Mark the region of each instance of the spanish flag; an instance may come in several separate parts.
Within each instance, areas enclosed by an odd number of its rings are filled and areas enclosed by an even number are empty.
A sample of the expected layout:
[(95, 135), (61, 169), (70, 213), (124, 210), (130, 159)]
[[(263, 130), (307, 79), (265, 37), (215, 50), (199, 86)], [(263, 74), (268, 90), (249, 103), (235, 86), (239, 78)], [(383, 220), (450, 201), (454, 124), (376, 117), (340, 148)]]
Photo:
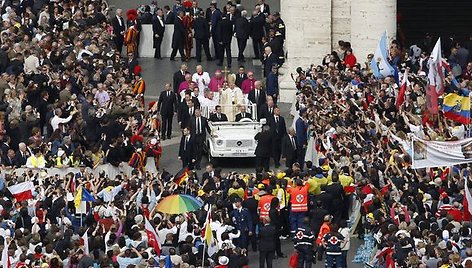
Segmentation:
[(174, 183), (180, 185), (188, 179), (189, 175), (189, 170), (187, 167), (179, 171), (176, 175), (174, 179)]
[(95, 199), (87, 190), (82, 187), (79, 187), (75, 197), (74, 200), (74, 204), (76, 208), (79, 208), (82, 201), (89, 201), (94, 202), (95, 200)]
[(444, 116), (449, 119), (459, 122), (463, 124), (470, 124), (471, 120), (470, 119), (470, 99), (468, 96), (464, 97), (454, 93), (450, 93), (444, 97), (443, 104), (443, 108)]

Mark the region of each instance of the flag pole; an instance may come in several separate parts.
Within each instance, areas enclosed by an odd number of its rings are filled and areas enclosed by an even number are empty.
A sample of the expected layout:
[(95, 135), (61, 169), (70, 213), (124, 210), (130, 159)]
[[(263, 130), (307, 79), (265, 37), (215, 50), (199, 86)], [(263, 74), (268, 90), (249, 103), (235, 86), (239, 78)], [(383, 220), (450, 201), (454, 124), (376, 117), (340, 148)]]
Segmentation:
[(203, 251), (202, 260), (202, 268), (206, 267), (204, 265), (205, 256), (206, 246), (206, 244), (207, 244), (205, 240), (204, 243)]

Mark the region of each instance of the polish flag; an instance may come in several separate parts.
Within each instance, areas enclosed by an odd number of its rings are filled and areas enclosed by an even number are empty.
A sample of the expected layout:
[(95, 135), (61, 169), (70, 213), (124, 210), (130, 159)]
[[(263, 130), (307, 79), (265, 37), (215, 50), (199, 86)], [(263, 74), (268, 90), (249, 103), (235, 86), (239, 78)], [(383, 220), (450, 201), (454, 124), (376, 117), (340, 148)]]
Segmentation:
[(161, 251), (158, 240), (158, 236), (153, 226), (152, 226), (147, 218), (143, 218), (145, 219), (145, 228), (148, 240), (148, 246), (149, 246), (153, 247), (157, 255), (160, 256), (161, 252)]
[(463, 212), (464, 210), (463, 219), (466, 221), (470, 221), (472, 218), (472, 195), (471, 190), (468, 186), (466, 181), (465, 185), (463, 203)]
[(90, 255), (89, 246), (88, 229), (87, 229), (81, 238), (83, 240), (84, 248), (84, 254), (86, 255)]
[(398, 108), (402, 105), (405, 100), (406, 89), (410, 84), (408, 80), (408, 73), (409, 72), (405, 71), (402, 82), (397, 98), (396, 103), (396, 107)]
[(12, 194), (18, 203), (19, 202), (33, 198), (32, 192), (34, 188), (33, 182), (29, 181), (28, 182), (24, 182), (8, 187), (8, 189)]

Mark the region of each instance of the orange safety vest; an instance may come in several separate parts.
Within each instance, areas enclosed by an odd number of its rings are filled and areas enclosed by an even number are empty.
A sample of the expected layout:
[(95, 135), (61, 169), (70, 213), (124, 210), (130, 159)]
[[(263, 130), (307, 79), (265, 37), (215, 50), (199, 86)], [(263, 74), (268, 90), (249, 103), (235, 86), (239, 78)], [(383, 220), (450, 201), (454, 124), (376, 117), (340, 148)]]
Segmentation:
[(308, 210), (308, 187), (306, 186), (300, 187), (295, 187), (290, 189), (291, 199), (291, 211), (294, 212), (307, 212)]
[(321, 227), (317, 238), (316, 240), (316, 244), (319, 245), (321, 245), (323, 238), (326, 234), (330, 232), (330, 226), (328, 222), (324, 222)]
[(268, 194), (260, 197), (259, 204), (259, 212), (260, 220), (261, 220), (265, 217), (269, 217), (269, 212), (272, 199), (275, 198), (275, 197), (269, 194)]

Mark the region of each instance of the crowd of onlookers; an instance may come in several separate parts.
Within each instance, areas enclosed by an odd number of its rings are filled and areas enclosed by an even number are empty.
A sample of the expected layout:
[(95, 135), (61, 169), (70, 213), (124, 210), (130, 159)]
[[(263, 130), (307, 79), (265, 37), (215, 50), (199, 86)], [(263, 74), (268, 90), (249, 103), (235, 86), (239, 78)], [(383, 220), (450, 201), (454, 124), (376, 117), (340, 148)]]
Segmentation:
[[(275, 257), (284, 258), (288, 253), (299, 268), (325, 258), (326, 266), (349, 267), (350, 234), (373, 234), (378, 250), (370, 264), (382, 267), (472, 267), (470, 213), (463, 207), (465, 193), (472, 185), (469, 165), (412, 170), (408, 144), (411, 134), (429, 140), (464, 139), (467, 135), (467, 127), (440, 117), (428, 117), (424, 108), (430, 46), (412, 46), (407, 53), (394, 41), (390, 45), (389, 60), (402, 74), (408, 69), (410, 83), (404, 103), (397, 108), (398, 78), (393, 76), (375, 80), (368, 64), (359, 63), (349, 42), (343, 42), (318, 65), (298, 69), (294, 79), (298, 94), (292, 109), (293, 122), (283, 117), (278, 106), (277, 67), (283, 57), (283, 21), (260, 0), (249, 21), (244, 21), (247, 14), (237, 1), (218, 11), (214, 2), (206, 12), (187, 0), (159, 11), (156, 3), (143, 7), (136, 20), (124, 21), (121, 10), (109, 15), (106, 1), (7, 1), (1, 1), (0, 56), (0, 144), (2, 170), (0, 178), (0, 244), (4, 245), (10, 267), (170, 267), (199, 267), (205, 258), (205, 266), (245, 267), (249, 264), (248, 250), (259, 251), (259, 262), (271, 264)], [(205, 16), (206, 31), (215, 36), (216, 48), (228, 51), (223, 29), (233, 25), (241, 50), (249, 36), (253, 39), (256, 58), (264, 58), (264, 84), (243, 68), (231, 76), (218, 71), (212, 78), (200, 65), (192, 76), (183, 64), (157, 102), (144, 104), (145, 85), (135, 50), (128, 50), (123, 58), (120, 49), (131, 28), (139, 29), (139, 23), (177, 22), (176, 15), (193, 19)], [(145, 170), (146, 157), (152, 157), (158, 169), (161, 153), (160, 140), (171, 138), (174, 112), (183, 131), (179, 153), (183, 166), (199, 169), (204, 165), (191, 137), (206, 134), (200, 107), (211, 110), (210, 121), (253, 119), (245, 107), (246, 100), (256, 104), (257, 119), (265, 118), (267, 124), (255, 138), (258, 142), (256, 153), (257, 170), (254, 174), (228, 173), (209, 164), (202, 173), (190, 171), (184, 182), (177, 181), (161, 166), (162, 173), (151, 173)], [(444, 54), (451, 69), (446, 76), (446, 91), (467, 95), (472, 88), (472, 64), (469, 44), (450, 43)], [(191, 195), (205, 203), (201, 210), (179, 215), (164, 215), (155, 206), (166, 196), (183, 193)], [(106, 163), (120, 168), (125, 162), (134, 169), (132, 173), (110, 177), (105, 172), (94, 176), (90, 170)], [(202, 234), (208, 209), (212, 211), (211, 227), (216, 241), (216, 253), (210, 256)], [(18, 203), (8, 188), (26, 181), (33, 182), (32, 197)], [(188, 49), (193, 36), (205, 49), (210, 36), (198, 37), (195, 28), (191, 40), (176, 39), (174, 50)], [(362, 204), (360, 222), (351, 229), (349, 209), (356, 197)], [(145, 226), (148, 219), (158, 235), (161, 254), (150, 246)], [(73, 167), (77, 170), (64, 176), (51, 176), (40, 169)], [(74, 199), (79, 189), (87, 190), (95, 200), (76, 206)], [(293, 239), (297, 255), (282, 251), (281, 239)], [(18, 167), (27, 167), (23, 174), (11, 173)], [(249, 26), (238, 34), (238, 23)], [(223, 63), (221, 51), (217, 51), (219, 63)], [(192, 16), (180, 13), (186, 8)]]

